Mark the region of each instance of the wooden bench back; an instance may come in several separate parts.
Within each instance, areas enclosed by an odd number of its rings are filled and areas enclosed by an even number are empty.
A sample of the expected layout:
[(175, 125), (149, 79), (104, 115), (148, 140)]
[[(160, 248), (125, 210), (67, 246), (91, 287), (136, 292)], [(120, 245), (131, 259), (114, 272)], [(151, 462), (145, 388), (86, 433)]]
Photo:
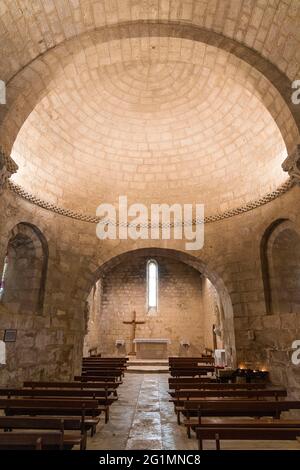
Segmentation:
[(174, 398), (176, 400), (187, 400), (195, 398), (218, 397), (228, 397), (251, 398), (265, 398), (269, 397), (277, 399), (280, 397), (286, 397), (288, 392), (284, 389), (277, 389), (249, 390), (245, 390), (241, 389), (233, 390), (218, 389), (216, 390), (176, 390), (170, 393)]
[(119, 376), (103, 375), (97, 375), (83, 374), (85, 375), (75, 376), (74, 375), (74, 380), (80, 382), (97, 382), (99, 381), (99, 377), (101, 377), (101, 381), (105, 381), (110, 382), (112, 381), (117, 383), (118, 385), (122, 383)]
[(27, 432), (26, 433), (18, 432), (0, 433), (0, 449), (5, 450), (13, 449), (14, 450), (20, 449), (37, 450), (41, 450), (50, 446), (62, 450), (63, 448), (63, 434), (58, 431), (46, 432), (40, 433), (42, 432)]
[(108, 363), (106, 362), (112, 363), (125, 364), (128, 362), (127, 358), (126, 360), (123, 358), (83, 358), (82, 363)]
[(36, 415), (40, 414), (45, 415), (63, 415), (86, 416), (88, 415), (93, 417), (97, 416), (102, 412), (99, 408), (98, 400), (88, 399), (81, 400), (77, 399), (73, 399), (49, 398), (0, 398), (0, 409), (4, 410), (7, 415), (15, 415), (19, 414), (28, 415)]
[(196, 433), (199, 445), (199, 449), (202, 449), (202, 440), (209, 439), (214, 439), (216, 442), (216, 450), (220, 450), (220, 441), (223, 440), (294, 440), (299, 437), (300, 429), (292, 428), (282, 428), (284, 427), (277, 428), (269, 427), (265, 428), (258, 425), (257, 427), (231, 428), (231, 427), (216, 429), (203, 426), (197, 428)]
[(115, 389), (119, 387), (119, 383), (114, 381), (108, 382), (103, 381), (99, 382), (81, 382), (77, 381), (71, 382), (46, 382), (30, 381), (26, 381), (22, 386), (29, 388), (58, 388), (69, 389), (67, 388), (74, 389), (97, 389), (108, 388)]
[(95, 399), (104, 398), (109, 399), (110, 395), (114, 393), (114, 389), (107, 389), (109, 388), (95, 390), (85, 389), (84, 390), (68, 389), (65, 390), (60, 388), (58, 389), (46, 389), (44, 388), (40, 389), (36, 388), (30, 389), (22, 388), (20, 389), (0, 389), (0, 396), (38, 397), (40, 398), (47, 397), (60, 397), (79, 398), (83, 397)]
[(213, 383), (217, 383), (215, 378), (209, 377), (169, 377), (168, 382), (169, 380), (169, 385), (176, 383), (176, 384), (185, 383), (194, 383), (192, 384), (199, 383), (208, 384)]
[(171, 378), (169, 381), (169, 388), (176, 390), (192, 389), (207, 390), (261, 390), (266, 388), (266, 384), (262, 383), (263, 384), (255, 383), (221, 383), (211, 382), (213, 383), (207, 382), (198, 382), (198, 379), (195, 379), (195, 381), (183, 382), (180, 378), (180, 382), (177, 382), (178, 379), (174, 379), (174, 383)]
[(208, 363), (210, 363), (208, 364), (214, 363), (214, 358), (211, 356), (198, 356), (194, 357), (169, 357), (169, 364), (174, 364), (178, 363), (189, 364)]
[(220, 399), (218, 400), (184, 401), (184, 410), (189, 414), (193, 413), (199, 416), (271, 416), (279, 418), (281, 412), (293, 409), (300, 409), (300, 401), (287, 401), (289, 400), (280, 401), (276, 400), (272, 401), (244, 400), (238, 400)]
[(4, 416), (0, 416), (0, 429), (34, 429), (57, 430), (81, 430), (83, 422), (80, 417), (66, 417), (62, 418), (40, 417), (31, 417), (9, 416), (11, 417)]
[(173, 376), (178, 377), (189, 376), (194, 377), (192, 376), (204, 375), (210, 372), (214, 372), (215, 368), (212, 366), (200, 366), (198, 367), (175, 368), (171, 368), (170, 371), (170, 375)]
[(118, 377), (123, 375), (123, 370), (118, 368), (102, 368), (98, 369), (92, 368), (87, 368), (89, 369), (84, 369), (82, 372), (82, 374), (86, 375), (88, 374), (92, 375), (107, 376)]

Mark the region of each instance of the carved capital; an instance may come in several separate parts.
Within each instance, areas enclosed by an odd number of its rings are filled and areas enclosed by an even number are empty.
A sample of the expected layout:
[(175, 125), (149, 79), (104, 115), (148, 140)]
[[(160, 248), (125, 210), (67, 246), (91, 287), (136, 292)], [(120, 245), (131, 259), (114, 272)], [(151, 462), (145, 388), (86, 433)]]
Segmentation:
[(282, 164), (282, 167), (284, 171), (288, 172), (291, 179), (294, 183), (300, 184), (300, 145), (297, 145), (297, 146), (294, 152), (287, 157)]
[(15, 162), (10, 158), (12, 157), (7, 157), (2, 149), (0, 147), (0, 195), (6, 187), (7, 186), (7, 182), (11, 175), (17, 171), (18, 167)]

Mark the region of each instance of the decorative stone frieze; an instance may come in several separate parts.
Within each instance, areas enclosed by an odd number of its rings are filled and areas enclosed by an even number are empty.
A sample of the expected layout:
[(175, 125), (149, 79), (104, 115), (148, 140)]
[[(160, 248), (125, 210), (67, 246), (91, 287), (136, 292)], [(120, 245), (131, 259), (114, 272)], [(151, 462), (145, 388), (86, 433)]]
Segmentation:
[[(50, 203), (32, 194), (27, 191), (19, 185), (9, 180), (9, 189), (11, 190), (20, 197), (38, 206), (55, 213), (71, 218), (82, 221), (96, 224), (100, 220), (98, 217), (81, 213), (68, 209), (64, 208), (52, 203)], [(289, 179), (276, 189), (255, 200), (253, 200), (241, 206), (224, 212), (206, 216), (204, 219), (205, 224), (229, 218), (250, 211), (268, 203), (280, 196), (289, 190), (293, 185), (292, 179)], [(196, 224), (196, 220), (194, 219), (191, 223)]]

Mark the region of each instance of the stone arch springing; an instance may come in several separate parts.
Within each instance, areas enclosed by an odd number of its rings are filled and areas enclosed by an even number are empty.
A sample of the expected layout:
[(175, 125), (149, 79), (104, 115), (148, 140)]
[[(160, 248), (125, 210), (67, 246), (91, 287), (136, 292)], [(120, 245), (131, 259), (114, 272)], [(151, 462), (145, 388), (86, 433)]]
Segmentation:
[(282, 218), (275, 221), (268, 227), (263, 236), (261, 244), (261, 260), (266, 310), (268, 314), (296, 313), (300, 312), (300, 235), (292, 221)]
[(25, 222), (21, 222), (14, 227), (9, 235), (6, 255), (7, 263), (4, 284), (4, 289), (1, 302), (11, 311), (15, 313), (34, 313), (41, 314), (43, 311), (48, 260), (48, 244), (42, 232), (34, 225)]

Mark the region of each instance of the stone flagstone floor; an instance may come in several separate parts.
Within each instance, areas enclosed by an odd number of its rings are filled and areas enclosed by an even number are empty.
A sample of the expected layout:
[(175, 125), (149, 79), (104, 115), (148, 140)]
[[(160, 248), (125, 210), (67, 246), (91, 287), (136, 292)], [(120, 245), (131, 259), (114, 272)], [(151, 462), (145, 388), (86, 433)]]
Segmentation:
[[(97, 432), (93, 438), (89, 438), (87, 448), (91, 450), (129, 450), (133, 449), (152, 450), (160, 449), (197, 450), (197, 442), (195, 438), (188, 439), (183, 425), (177, 425), (176, 416), (172, 405), (169, 401), (168, 388), (168, 374), (152, 374), (125, 374), (124, 382), (118, 389), (119, 400), (110, 407), (110, 420), (106, 425), (102, 419), (97, 428)], [(300, 450), (300, 442), (295, 441), (287, 442), (282, 441), (274, 442), (262, 441), (258, 442), (254, 441), (224, 441), (221, 445), (223, 449), (291, 449)], [(205, 449), (214, 449), (214, 441), (207, 441), (203, 444)]]

